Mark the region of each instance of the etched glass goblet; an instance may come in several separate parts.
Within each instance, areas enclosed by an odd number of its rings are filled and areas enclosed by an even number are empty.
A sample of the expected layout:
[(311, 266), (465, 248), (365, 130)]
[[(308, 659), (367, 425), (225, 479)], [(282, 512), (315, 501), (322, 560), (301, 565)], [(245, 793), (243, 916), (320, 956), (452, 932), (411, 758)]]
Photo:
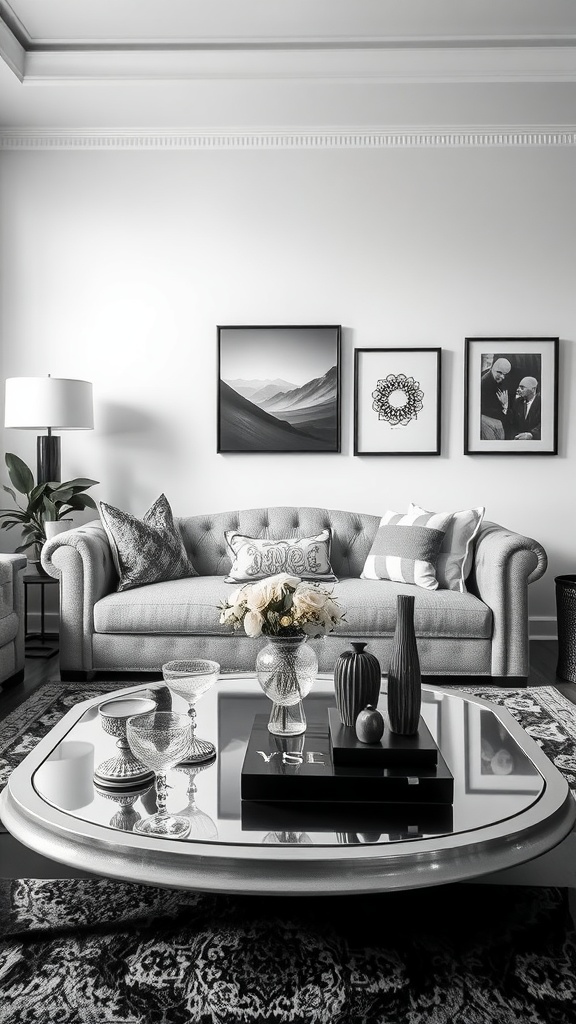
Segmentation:
[(129, 745), (134, 755), (154, 772), (156, 781), (157, 813), (137, 822), (134, 826), (134, 831), (141, 834), (171, 838), (183, 838), (190, 832), (190, 821), (187, 817), (169, 814), (166, 807), (167, 784), (166, 773), (187, 756), (191, 744), (192, 728), (188, 715), (165, 711), (133, 716), (128, 719), (126, 731)]
[(196, 703), (217, 681), (221, 666), (215, 661), (199, 659), (171, 661), (162, 666), (163, 679), (170, 690), (188, 702), (189, 708), (188, 713), (192, 728), (192, 740), (189, 753), (185, 759), (185, 763), (195, 763), (207, 761), (213, 759), (216, 753), (214, 743), (196, 736)]

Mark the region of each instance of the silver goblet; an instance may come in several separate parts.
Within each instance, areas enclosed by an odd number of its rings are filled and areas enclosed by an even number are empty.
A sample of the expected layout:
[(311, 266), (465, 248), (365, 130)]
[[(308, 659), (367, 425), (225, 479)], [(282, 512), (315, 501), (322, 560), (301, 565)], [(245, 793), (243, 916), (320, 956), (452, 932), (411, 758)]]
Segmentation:
[(138, 785), (154, 779), (154, 773), (132, 753), (126, 735), (126, 722), (129, 717), (149, 713), (156, 710), (156, 702), (151, 699), (134, 696), (126, 696), (105, 701), (99, 705), (99, 714), (103, 730), (117, 739), (118, 754), (100, 763), (94, 773), (94, 781), (102, 786), (113, 787)]

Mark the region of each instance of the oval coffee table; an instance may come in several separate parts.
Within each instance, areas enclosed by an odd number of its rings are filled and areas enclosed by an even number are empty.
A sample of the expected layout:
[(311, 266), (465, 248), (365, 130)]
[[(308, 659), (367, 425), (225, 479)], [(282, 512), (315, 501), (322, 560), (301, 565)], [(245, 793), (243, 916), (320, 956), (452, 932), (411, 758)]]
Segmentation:
[[(155, 811), (155, 794), (150, 783), (132, 789), (99, 787), (92, 779), (98, 764), (117, 753), (116, 739), (103, 731), (97, 705), (121, 694), (153, 695), (161, 707), (171, 700), (175, 710), (185, 711), (187, 706), (160, 682), (127, 687), (75, 705), (13, 772), (0, 798), (1, 821), (17, 840), (50, 859), (99, 875), (151, 885), (219, 892), (287, 895), (344, 894), (417, 888), (473, 879), (527, 862), (551, 849), (565, 838), (576, 822), (576, 804), (562, 775), (509, 713), (499, 706), (454, 690), (423, 687), (422, 715), (454, 779), (452, 802), (364, 803), (359, 782), (357, 803), (241, 800), (241, 767), (255, 715), (268, 715), (270, 705), (253, 676), (223, 675), (197, 705), (197, 732), (215, 743), (218, 752), (214, 764), (176, 768), (169, 773), (168, 811), (189, 815), (192, 830), (186, 840), (153, 839), (133, 832), (135, 822)], [(302, 759), (328, 729), (327, 708), (335, 706), (332, 675), (320, 675), (305, 704), (308, 729), (304, 737), (290, 739), (292, 756), (277, 758), (279, 775), (296, 774)], [(386, 710), (385, 676), (379, 706)]]

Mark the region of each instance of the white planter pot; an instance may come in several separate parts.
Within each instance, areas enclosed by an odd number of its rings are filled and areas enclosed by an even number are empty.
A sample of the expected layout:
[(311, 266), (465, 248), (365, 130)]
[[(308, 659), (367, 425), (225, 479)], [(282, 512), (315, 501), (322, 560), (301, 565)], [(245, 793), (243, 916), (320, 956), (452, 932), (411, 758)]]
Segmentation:
[(67, 531), (73, 527), (73, 519), (61, 519), (63, 520), (51, 521), (44, 521), (44, 529), (47, 541), (51, 539), (59, 534)]

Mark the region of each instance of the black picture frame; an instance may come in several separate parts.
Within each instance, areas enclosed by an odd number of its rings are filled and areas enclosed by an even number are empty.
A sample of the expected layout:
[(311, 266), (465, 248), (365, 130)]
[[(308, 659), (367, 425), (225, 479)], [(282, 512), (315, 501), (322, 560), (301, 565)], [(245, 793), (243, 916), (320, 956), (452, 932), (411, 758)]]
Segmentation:
[(354, 349), (354, 456), (388, 455), (395, 456), (425, 455), (436, 456), (441, 455), (441, 347), (391, 348)]
[(217, 453), (273, 453), (340, 453), (340, 369), (341, 325), (231, 325), (217, 327), (218, 368), (217, 424)]
[[(466, 337), (465, 342), (464, 379), (464, 455), (556, 455), (558, 451), (558, 385), (559, 337)], [(522, 396), (529, 396), (528, 406), (523, 403)]]

